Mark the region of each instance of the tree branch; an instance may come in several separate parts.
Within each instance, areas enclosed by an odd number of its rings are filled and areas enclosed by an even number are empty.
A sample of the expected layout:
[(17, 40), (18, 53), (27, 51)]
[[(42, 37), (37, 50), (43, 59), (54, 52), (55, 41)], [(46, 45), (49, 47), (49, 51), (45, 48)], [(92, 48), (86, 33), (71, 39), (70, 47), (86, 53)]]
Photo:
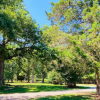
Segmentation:
[[(6, 61), (8, 59), (12, 59), (14, 57), (20, 56), (24, 56), (24, 54), (28, 51), (34, 50), (30, 48), (31, 49), (20, 48), (16, 48), (16, 50), (15, 50), (13, 55), (12, 56), (8, 55), (6, 58)], [(21, 50), (21, 53), (18, 53), (19, 50)], [(28, 48), (27, 46), (26, 48)], [(12, 50), (12, 49), (11, 48), (11, 50)]]

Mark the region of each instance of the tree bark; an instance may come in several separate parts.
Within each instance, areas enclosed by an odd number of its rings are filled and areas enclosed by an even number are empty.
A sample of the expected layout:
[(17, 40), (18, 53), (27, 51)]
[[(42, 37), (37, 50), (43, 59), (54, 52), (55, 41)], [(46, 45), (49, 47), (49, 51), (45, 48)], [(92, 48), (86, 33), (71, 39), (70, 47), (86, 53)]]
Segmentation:
[(62, 81), (63, 80), (59, 79), (59, 84), (62, 85)]
[(34, 83), (34, 73), (32, 73), (32, 83)]
[(76, 87), (76, 82), (74, 82), (74, 87)]
[(28, 84), (30, 81), (30, 70), (28, 70)]
[(100, 95), (100, 91), (99, 78), (99, 71), (100, 70), (96, 69), (95, 74), (96, 78), (96, 82), (97, 88), (96, 89), (97, 95)]
[(34, 83), (34, 67), (32, 67), (32, 83)]
[(44, 73), (42, 73), (42, 83), (44, 83)]
[(13, 78), (11, 78), (11, 83), (13, 83)]
[(28, 74), (28, 84), (30, 81), (30, 76)]
[(76, 82), (72, 83), (67, 83), (68, 87), (71, 88), (76, 88)]
[(65, 85), (66, 87), (67, 83), (65, 80)]
[(4, 60), (1, 60), (0, 63), (0, 86), (1, 88), (4, 83)]
[(34, 60), (33, 62), (32, 73), (32, 83), (34, 83)]
[(11, 83), (13, 83), (13, 75), (14, 77), (13, 72), (13, 66), (11, 69), (12, 72)]
[(19, 72), (18, 74), (17, 72), (17, 82), (18, 80)]

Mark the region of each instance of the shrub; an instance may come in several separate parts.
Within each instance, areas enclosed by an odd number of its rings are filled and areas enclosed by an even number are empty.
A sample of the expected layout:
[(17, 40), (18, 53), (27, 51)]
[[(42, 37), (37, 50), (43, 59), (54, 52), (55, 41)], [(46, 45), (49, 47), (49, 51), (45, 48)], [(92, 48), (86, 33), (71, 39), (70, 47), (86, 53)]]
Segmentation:
[(62, 85), (62, 78), (60, 74), (54, 70), (53, 70), (49, 72), (48, 77), (48, 81), (53, 84), (58, 84), (58, 83)]

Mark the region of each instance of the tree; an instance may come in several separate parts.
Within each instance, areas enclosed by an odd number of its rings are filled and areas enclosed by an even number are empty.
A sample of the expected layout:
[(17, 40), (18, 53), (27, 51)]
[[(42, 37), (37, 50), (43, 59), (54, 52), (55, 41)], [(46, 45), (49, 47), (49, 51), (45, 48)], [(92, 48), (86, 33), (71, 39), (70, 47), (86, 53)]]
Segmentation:
[[(4, 82), (4, 61), (8, 59), (12, 59), (14, 57), (19, 56), (17, 55), (23, 56), (26, 51), (30, 51), (34, 49), (38, 46), (39, 42), (38, 39), (39, 37), (38, 32), (39, 34), (39, 29), (36, 27), (38, 27), (35, 21), (33, 21), (27, 10), (25, 8), (23, 4), (22, 0), (2, 0), (4, 1), (0, 1), (0, 37), (1, 35), (0, 42), (0, 88), (3, 84)], [(15, 45), (15, 47), (12, 47), (8, 45)], [(17, 48), (16, 46), (17, 44)]]
[[(32, 68), (33, 66), (32, 65), (33, 65), (33, 62), (32, 59), (29, 59), (29, 57), (28, 58), (25, 58), (25, 57), (17, 57), (17, 60), (16, 61), (17, 61), (17, 63), (20, 69), (24, 74), (26, 76), (28, 84), (30, 82), (30, 76), (32, 72)], [(28, 55), (29, 56), (29, 55)], [(21, 76), (22, 76), (22, 75)]]
[(13, 84), (14, 74), (15, 76), (16, 72), (17, 66), (16, 68), (17, 65), (15, 61), (14, 62), (14, 58), (13, 60), (9, 60), (5, 61), (5, 67), (4, 70), (5, 68), (4, 73), (5, 78), (4, 76), (5, 80), (8, 80), (8, 83), (10, 79)]
[[(99, 21), (100, 15), (100, 0), (61, 0), (57, 3), (53, 3), (52, 1), (52, 11), (51, 13), (47, 13), (48, 18), (54, 23), (52, 24), (58, 24), (62, 31), (64, 29), (65, 32), (70, 33), (73, 37), (71, 41), (76, 49), (76, 50), (85, 63), (91, 68), (94, 68), (96, 77), (97, 89), (97, 94), (100, 95), (99, 78), (99, 49), (100, 51), (99, 44), (99, 36), (100, 30), (99, 32), (100, 24), (100, 19)], [(77, 34), (79, 35), (76, 35)], [(68, 41), (67, 42), (68, 44)]]
[[(49, 47), (51, 47), (56, 50), (58, 51), (57, 57), (56, 58), (57, 64), (54, 63), (53, 65), (55, 66), (54, 68), (60, 73), (61, 73), (65, 80), (65, 82), (67, 82), (69, 87), (76, 87), (76, 81), (77, 83), (82, 76), (81, 71), (81, 69), (83, 68), (79, 67), (79, 61), (77, 61), (81, 59), (77, 58), (78, 54), (79, 53), (75, 52), (74, 45), (71, 45), (70, 40), (71, 42), (72, 37), (71, 39), (71, 35), (68, 35), (64, 33), (64, 32), (60, 30), (60, 27), (56, 25), (52, 25), (52, 26), (45, 28), (44, 26), (43, 37), (43, 38)], [(60, 63), (58, 59), (58, 57), (61, 61)], [(82, 64), (81, 65), (82, 67)]]
[(62, 78), (60, 74), (61, 73), (59, 73), (53, 69), (53, 70), (48, 73), (48, 81), (54, 84), (58, 84), (58, 82), (61, 86), (62, 84)]
[(44, 79), (47, 74), (47, 72), (52, 68), (49, 68), (49, 64), (52, 60), (56, 59), (56, 51), (55, 50), (45, 46), (46, 47), (42, 47), (41, 50), (42, 51), (38, 53), (38, 58), (41, 64), (40, 67), (42, 74), (42, 83), (44, 83)]

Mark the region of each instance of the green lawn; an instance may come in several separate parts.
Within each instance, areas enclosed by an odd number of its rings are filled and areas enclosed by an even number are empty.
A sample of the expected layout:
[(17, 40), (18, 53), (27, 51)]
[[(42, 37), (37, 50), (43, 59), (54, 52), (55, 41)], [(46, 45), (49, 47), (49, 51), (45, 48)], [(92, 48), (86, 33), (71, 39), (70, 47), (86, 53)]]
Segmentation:
[(76, 84), (79, 86), (87, 86), (92, 87), (96, 87), (96, 85), (94, 84)]
[[(44, 97), (40, 98), (30, 99), (31, 100), (97, 100), (96, 98), (97, 98), (95, 94), (93, 93), (89, 93), (91, 94), (72, 94), (62, 95), (56, 96)], [(100, 99), (97, 99), (99, 100), (100, 100)]]
[[(64, 90), (75, 89), (77, 88), (67, 88), (66, 86), (62, 85), (55, 85), (47, 83), (9, 83), (9, 86), (5, 86), (0, 89), (0, 94), (15, 93), (21, 93), (34, 92), (49, 91), (53, 91)], [(90, 87), (86, 87), (80, 86), (76, 89), (80, 89), (78, 88), (83, 89), (88, 88)]]

